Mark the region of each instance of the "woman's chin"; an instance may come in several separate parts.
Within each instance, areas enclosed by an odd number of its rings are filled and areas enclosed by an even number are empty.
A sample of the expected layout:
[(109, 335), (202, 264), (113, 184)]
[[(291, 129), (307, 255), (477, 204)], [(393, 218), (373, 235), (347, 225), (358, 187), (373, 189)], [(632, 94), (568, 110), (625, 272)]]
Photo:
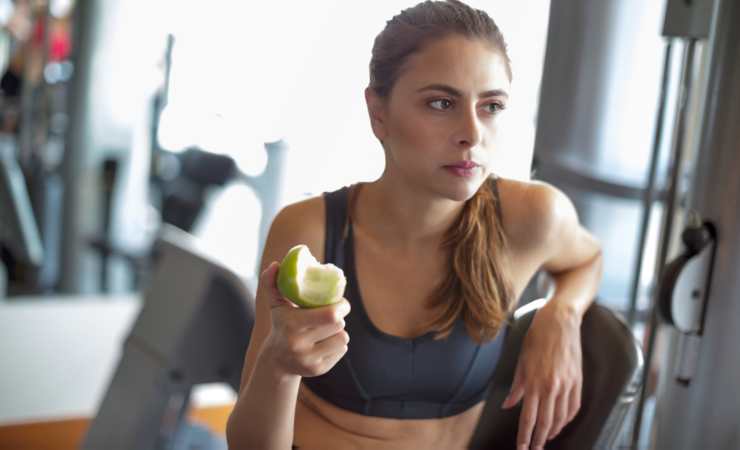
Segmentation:
[(485, 177), (485, 170), (481, 167), (477, 167), (465, 170), (461, 169), (455, 169), (444, 167), (442, 179), (449, 190), (454, 191), (456, 199), (463, 201), (468, 199), (474, 195), (481, 185)]
[(448, 183), (444, 188), (445, 197), (455, 201), (466, 201), (473, 197), (481, 185), (479, 178), (474, 180), (458, 181), (452, 183)]

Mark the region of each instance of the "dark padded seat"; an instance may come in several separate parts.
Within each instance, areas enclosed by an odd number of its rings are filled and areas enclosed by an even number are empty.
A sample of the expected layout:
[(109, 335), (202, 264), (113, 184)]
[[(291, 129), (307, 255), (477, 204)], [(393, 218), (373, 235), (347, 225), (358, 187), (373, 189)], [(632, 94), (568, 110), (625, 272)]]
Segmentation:
[[(615, 448), (627, 414), (639, 391), (644, 363), (641, 348), (627, 324), (619, 316), (603, 305), (594, 303), (585, 314), (581, 328), (584, 379), (581, 408), (575, 418), (566, 426), (556, 438), (546, 444), (548, 450), (610, 449)], [(502, 356), (492, 380), (488, 395), (488, 400), (470, 445), (471, 449), (515, 449), (518, 423), (522, 403), (508, 410), (502, 410), (500, 406), (509, 393), (523, 339), (535, 314), (545, 303), (545, 299), (538, 299), (517, 309), (505, 343)]]

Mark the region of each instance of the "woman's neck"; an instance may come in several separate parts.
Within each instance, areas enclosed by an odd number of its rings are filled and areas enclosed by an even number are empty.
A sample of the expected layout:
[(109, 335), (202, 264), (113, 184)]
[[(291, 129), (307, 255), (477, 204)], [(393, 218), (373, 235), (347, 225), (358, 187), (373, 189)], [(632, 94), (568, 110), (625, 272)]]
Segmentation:
[(410, 251), (422, 249), (438, 250), (445, 233), (456, 219), (464, 206), (462, 202), (441, 198), (428, 191), (414, 189), (405, 184), (401, 186), (392, 180), (382, 177), (374, 182), (355, 185), (351, 212), (354, 223), (359, 223), (365, 232), (369, 233), (386, 244), (402, 251)]

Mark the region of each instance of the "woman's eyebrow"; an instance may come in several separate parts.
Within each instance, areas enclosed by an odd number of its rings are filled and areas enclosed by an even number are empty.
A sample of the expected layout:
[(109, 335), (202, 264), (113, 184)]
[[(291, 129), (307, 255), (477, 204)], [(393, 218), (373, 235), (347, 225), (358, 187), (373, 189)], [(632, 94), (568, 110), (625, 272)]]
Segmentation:
[[(437, 90), (445, 92), (453, 96), (457, 97), (461, 97), (462, 93), (457, 89), (448, 85), (442, 84), (431, 84), (417, 90), (417, 92), (421, 92), (431, 90)], [(501, 96), (508, 98), (508, 94), (505, 90), (499, 89), (494, 89), (479, 93), (479, 97), (482, 98)]]

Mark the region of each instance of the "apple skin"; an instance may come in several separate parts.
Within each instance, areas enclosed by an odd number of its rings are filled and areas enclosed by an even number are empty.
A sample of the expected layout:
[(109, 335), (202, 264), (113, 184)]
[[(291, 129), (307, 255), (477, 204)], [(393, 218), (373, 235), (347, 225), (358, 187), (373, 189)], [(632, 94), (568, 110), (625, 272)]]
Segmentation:
[(311, 302), (302, 297), (299, 290), (297, 277), (298, 267), (297, 263), (299, 254), (303, 251), (310, 253), (308, 247), (302, 243), (291, 248), (287, 253), (280, 264), (278, 275), (277, 284), (278, 289), (283, 296), (300, 307), (305, 308), (314, 308), (329, 305), (338, 302), (342, 299), (346, 285), (346, 279), (342, 276), (338, 286), (325, 293), (332, 298), (318, 302)]

